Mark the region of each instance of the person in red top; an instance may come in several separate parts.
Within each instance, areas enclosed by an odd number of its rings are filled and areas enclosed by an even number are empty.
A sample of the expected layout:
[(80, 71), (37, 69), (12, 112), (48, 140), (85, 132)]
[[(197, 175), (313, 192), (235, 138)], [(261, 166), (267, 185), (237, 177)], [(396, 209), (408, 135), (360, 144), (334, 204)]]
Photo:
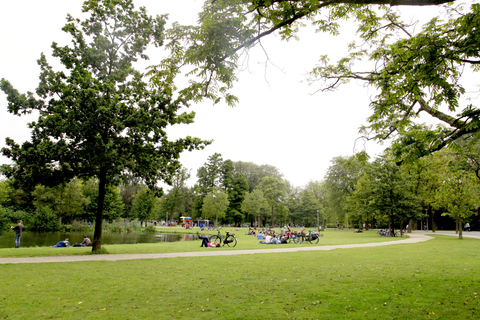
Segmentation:
[(22, 222), (23, 221), (19, 220), (16, 226), (11, 226), (11, 229), (15, 231), (15, 248), (19, 248), (20, 246), (20, 240), (22, 233), (23, 227)]

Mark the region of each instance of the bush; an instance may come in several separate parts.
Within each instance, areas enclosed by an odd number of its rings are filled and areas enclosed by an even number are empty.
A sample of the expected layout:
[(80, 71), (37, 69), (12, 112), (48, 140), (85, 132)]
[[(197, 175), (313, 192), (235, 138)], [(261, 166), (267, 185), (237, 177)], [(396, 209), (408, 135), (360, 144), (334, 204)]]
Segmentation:
[(142, 229), (137, 221), (128, 222), (122, 221), (116, 221), (112, 223), (105, 223), (103, 227), (103, 231), (110, 232), (116, 232), (120, 233), (125, 232), (127, 233), (138, 232), (142, 231)]
[(10, 216), (11, 216), (9, 209), (0, 206), (0, 231), (3, 230), (7, 230), (11, 224)]
[(91, 232), (93, 231), (93, 227), (75, 220), (72, 224), (70, 228), (71, 231), (87, 232)]
[(36, 214), (31, 216), (29, 223), (29, 229), (36, 231), (41, 231), (45, 232), (52, 231), (58, 231), (60, 226), (59, 227), (59, 222), (57, 217), (53, 210), (45, 206), (46, 207), (39, 208)]
[(143, 230), (144, 232), (151, 233), (155, 233), (156, 231), (156, 227), (153, 225), (151, 224), (149, 225), (145, 228)]
[(29, 224), (28, 221), (31, 220), (32, 216), (30, 213), (23, 211), (15, 211), (12, 209), (5, 207), (0, 206), (0, 231), (3, 230), (7, 230), (9, 229), (11, 225), (16, 225), (18, 220), (23, 220), (21, 221), (27, 222), (27, 228)]

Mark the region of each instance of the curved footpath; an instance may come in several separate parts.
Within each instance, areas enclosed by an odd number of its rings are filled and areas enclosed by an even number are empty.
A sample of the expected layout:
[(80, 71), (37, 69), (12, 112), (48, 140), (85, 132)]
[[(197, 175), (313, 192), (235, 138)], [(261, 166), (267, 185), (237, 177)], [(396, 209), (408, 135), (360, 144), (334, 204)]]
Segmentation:
[[(163, 253), (141, 254), (116, 254), (94, 255), (55, 256), (35, 257), (5, 258), (0, 258), (0, 264), (38, 263), (57, 262), (103, 261), (115, 261), (124, 260), (147, 259), (173, 258), (190, 257), (223, 256), (268, 253), (291, 252), (307, 251), (326, 250), (354, 248), (369, 247), (374, 247), (391, 245), (417, 243), (427, 241), (434, 238), (428, 236), (431, 232), (416, 231), (409, 234), (410, 238), (391, 241), (360, 244), (335, 245), (325, 246), (303, 247), (295, 247), (272, 249), (238, 250), (226, 251), (213, 251), (216, 249), (209, 249), (209, 251), (187, 252)], [(480, 239), (480, 232), (464, 232), (462, 236)], [(444, 231), (438, 231), (434, 234), (458, 236), (454, 232)]]

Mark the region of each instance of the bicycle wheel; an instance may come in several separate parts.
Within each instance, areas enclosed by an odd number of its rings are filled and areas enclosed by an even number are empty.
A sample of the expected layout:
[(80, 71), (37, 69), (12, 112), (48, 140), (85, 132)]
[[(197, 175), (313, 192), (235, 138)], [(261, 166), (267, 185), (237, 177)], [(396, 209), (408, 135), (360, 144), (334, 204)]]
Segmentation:
[(217, 235), (214, 235), (210, 237), (209, 242), (212, 243), (214, 242), (218, 245), (216, 246), (220, 246), (222, 242), (222, 238)]
[(295, 244), (301, 244), (303, 241), (304, 240), (302, 235), (296, 235), (293, 240)]
[(311, 244), (317, 244), (319, 241), (319, 236), (317, 235), (318, 236), (313, 237), (315, 236), (309, 236), (308, 239)]
[(229, 235), (224, 241), (224, 245), (225, 244), (230, 247), (235, 247), (237, 243), (237, 239), (233, 235)]

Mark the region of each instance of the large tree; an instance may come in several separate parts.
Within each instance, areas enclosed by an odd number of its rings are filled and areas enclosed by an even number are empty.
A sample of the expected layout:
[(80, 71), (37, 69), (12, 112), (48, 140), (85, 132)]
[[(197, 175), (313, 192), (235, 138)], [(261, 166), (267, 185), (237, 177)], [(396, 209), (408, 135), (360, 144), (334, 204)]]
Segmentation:
[(410, 219), (419, 217), (421, 213), (420, 198), (412, 192), (412, 186), (413, 182), (411, 176), (406, 173), (401, 166), (397, 166), (393, 161), (385, 157), (380, 157), (373, 162), (368, 173), (371, 179), (367, 180), (362, 180), (364, 189), (371, 192), (368, 201), (369, 208), (379, 222), (387, 222), (390, 228), (394, 228), (398, 222), (401, 226)]
[(241, 205), (242, 210), (252, 216), (256, 222), (256, 226), (259, 227), (261, 226), (261, 215), (265, 213), (269, 206), (267, 201), (264, 197), (263, 192), (259, 189), (255, 189), (254, 191), (247, 193)]
[(346, 157), (336, 157), (331, 160), (332, 165), (327, 170), (325, 178), (325, 186), (328, 191), (327, 197), (328, 207), (328, 214), (330, 218), (341, 223), (346, 222), (348, 228), (349, 221), (348, 217), (355, 213), (350, 210), (347, 204), (347, 198), (352, 195), (355, 190), (358, 180), (363, 174), (365, 167), (365, 154), (361, 153), (354, 156)]
[(476, 210), (478, 208), (479, 198), (479, 184), (475, 177), (471, 173), (465, 172), (452, 172), (451, 170), (447, 170), (444, 174), (442, 182), (436, 193), (436, 201), (433, 206), (446, 208), (444, 215), (452, 217), (456, 222), (459, 235), (459, 239), (463, 239), (462, 230), (464, 221), (473, 215), (477, 213)]
[(36, 208), (48, 207), (54, 211), (58, 218), (60, 223), (63, 221), (65, 223), (71, 223), (73, 219), (79, 219), (83, 217), (85, 210), (92, 200), (82, 192), (82, 185), (78, 179), (73, 179), (70, 182), (53, 187), (46, 187), (42, 185), (37, 185), (32, 193), (34, 197), (33, 205), (34, 204)]
[(215, 218), (215, 227), (219, 228), (218, 227), (218, 219), (221, 219), (225, 217), (228, 208), (229, 202), (227, 193), (219, 188), (215, 188), (212, 192), (206, 195), (202, 206), (202, 212), (206, 218), (211, 219)]
[(68, 15), (64, 30), (73, 37), (71, 46), (60, 47), (56, 43), (52, 44), (53, 56), (59, 59), (65, 71), (54, 71), (43, 54), (38, 61), (41, 69), (40, 80), (36, 93), (21, 94), (5, 79), (1, 79), (1, 88), (7, 95), (9, 112), (17, 115), (37, 111), (39, 115), (38, 121), (29, 124), (32, 131), (31, 140), (19, 145), (11, 139), (7, 139), (7, 146), (2, 153), (14, 161), (14, 166), (3, 166), (3, 173), (22, 184), (24, 189), (32, 189), (38, 183), (50, 186), (78, 177), (97, 177), (99, 188), (93, 251), (101, 249), (101, 239), (104, 203), (107, 184), (114, 184), (126, 171), (142, 178), (144, 183), (154, 190), (159, 179), (169, 183), (172, 175), (180, 166), (179, 155), (182, 151), (201, 148), (208, 143), (197, 138), (188, 137), (169, 142), (165, 129), (170, 125), (193, 122), (194, 113), (176, 114), (186, 103), (182, 100), (172, 98), (172, 92), (164, 86), (153, 88), (145, 81), (142, 73), (134, 69), (133, 65), (139, 58), (148, 59), (144, 51), (151, 43), (158, 47), (163, 45), (165, 16), (150, 17), (144, 8), (135, 11), (132, 0), (91, 0), (84, 3), (83, 12), (89, 15), (83, 22)]
[[(381, 20), (373, 22), (363, 22), (361, 35), (362, 45), (350, 45), (351, 52), (348, 56), (340, 59), (334, 64), (329, 64), (327, 58), (323, 58), (323, 63), (312, 71), (312, 80), (325, 80), (324, 90), (332, 90), (351, 80), (358, 80), (376, 89), (370, 105), (373, 112), (363, 130), (367, 139), (383, 140), (389, 138), (394, 138), (392, 150), (398, 160), (413, 160), (445, 147), (460, 139), (467, 139), (472, 136), (478, 136), (480, 119), (478, 106), (470, 98), (475, 99), (478, 94), (478, 88), (472, 87), (471, 77), (465, 76), (476, 72), (480, 63), (480, 3), (462, 8), (454, 8), (445, 12), (447, 21), (443, 21), (438, 16), (427, 23), (418, 32), (418, 26), (404, 23), (398, 14), (387, 11)], [(439, 125), (433, 126), (422, 123), (426, 118), (420, 115), (425, 115)], [(357, 62), (371, 60), (371, 68)]]
[(186, 212), (186, 201), (188, 197), (190, 191), (185, 182), (191, 177), (190, 171), (185, 168), (182, 168), (175, 174), (172, 180), (172, 187), (167, 193), (162, 196), (161, 201), (161, 210), (165, 215), (165, 219), (167, 223), (169, 220), (174, 220), (178, 218), (183, 215), (190, 216), (191, 212)]
[(280, 210), (278, 211), (283, 211), (282, 208), (284, 205), (286, 193), (286, 183), (282, 179), (272, 176), (268, 176), (263, 178), (261, 183), (258, 188), (261, 190), (271, 209), (271, 225), (274, 226), (274, 211), (277, 206)]
[(200, 100), (207, 97), (218, 103), (223, 97), (228, 104), (236, 104), (237, 98), (229, 92), (237, 78), (236, 73), (241, 58), (250, 48), (261, 44), (262, 38), (278, 33), (284, 41), (296, 38), (298, 30), (308, 22), (312, 23), (318, 31), (338, 34), (341, 21), (351, 18), (357, 21), (377, 21), (387, 6), (412, 5), (438, 5), (449, 1), (443, 0), (340, 0), (275, 0), (271, 1), (257, 0), (232, 0), (228, 1), (206, 0), (202, 11), (199, 15), (199, 24), (195, 26), (183, 26), (175, 23), (168, 32), (171, 39), (167, 46), (172, 54), (151, 70), (155, 81), (171, 84), (172, 89), (175, 89), (173, 78), (181, 72), (178, 66), (188, 65), (192, 66), (188, 73), (192, 78), (189, 87), (181, 90), (181, 94), (189, 98)]
[(207, 162), (197, 170), (197, 184), (202, 195), (212, 192), (215, 187), (219, 187), (223, 185), (223, 180), (224, 176), (222, 168), (223, 168), (224, 161), (221, 154), (215, 153), (209, 157)]
[(229, 207), (227, 213), (227, 218), (228, 222), (233, 222), (240, 227), (241, 223), (245, 217), (243, 213), (242, 204), (249, 190), (249, 186), (246, 177), (242, 174), (238, 174), (233, 178), (233, 182), (231, 188), (227, 189), (228, 198), (229, 202)]
[(236, 175), (241, 174), (245, 175), (249, 185), (249, 192), (251, 192), (258, 186), (259, 186), (263, 178), (267, 176), (274, 176), (281, 179), (283, 176), (277, 168), (273, 166), (269, 165), (258, 165), (252, 162), (236, 161), (238, 162), (234, 162), (234, 172)]

